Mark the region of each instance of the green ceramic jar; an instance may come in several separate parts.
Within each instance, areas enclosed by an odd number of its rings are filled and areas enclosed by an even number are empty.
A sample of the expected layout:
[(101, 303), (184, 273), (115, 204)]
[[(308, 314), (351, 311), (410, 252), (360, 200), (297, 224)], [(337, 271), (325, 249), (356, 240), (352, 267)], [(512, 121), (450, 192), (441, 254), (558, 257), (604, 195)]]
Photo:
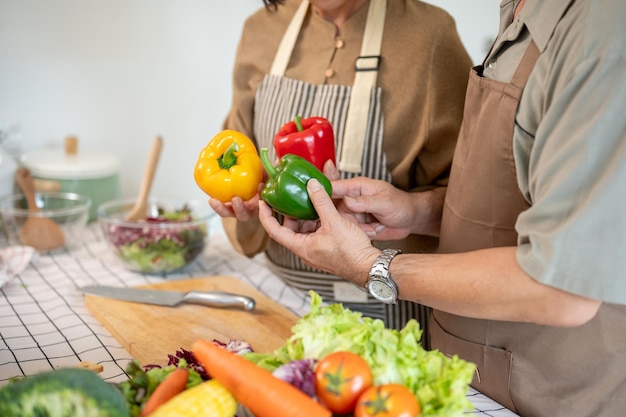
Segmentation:
[(96, 212), (100, 204), (120, 198), (121, 194), (121, 188), (119, 174), (120, 163), (117, 157), (106, 152), (85, 150), (80, 152), (68, 151), (67, 145), (66, 148), (37, 150), (26, 154), (22, 157), (23, 164), (30, 169), (35, 181), (35, 187), (37, 191), (56, 191), (77, 193), (91, 198), (92, 202), (89, 215), (89, 222), (97, 218)]

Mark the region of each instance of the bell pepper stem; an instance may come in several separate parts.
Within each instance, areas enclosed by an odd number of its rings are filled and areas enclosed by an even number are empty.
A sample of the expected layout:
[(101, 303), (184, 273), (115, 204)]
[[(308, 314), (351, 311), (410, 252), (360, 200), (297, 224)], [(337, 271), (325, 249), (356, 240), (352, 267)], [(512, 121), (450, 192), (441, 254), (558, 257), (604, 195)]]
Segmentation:
[(301, 121), (302, 117), (300, 116), (295, 116), (294, 121), (295, 124), (298, 132), (302, 132), (304, 130)]
[(237, 163), (237, 156), (234, 154), (240, 149), (236, 141), (228, 147), (224, 153), (219, 159), (218, 161), (220, 168), (224, 169), (228, 169)]
[(270, 161), (269, 159), (268, 152), (269, 152), (267, 148), (262, 148), (260, 151), (260, 155), (262, 163), (269, 176), (273, 178), (277, 175), (277, 170), (274, 166)]

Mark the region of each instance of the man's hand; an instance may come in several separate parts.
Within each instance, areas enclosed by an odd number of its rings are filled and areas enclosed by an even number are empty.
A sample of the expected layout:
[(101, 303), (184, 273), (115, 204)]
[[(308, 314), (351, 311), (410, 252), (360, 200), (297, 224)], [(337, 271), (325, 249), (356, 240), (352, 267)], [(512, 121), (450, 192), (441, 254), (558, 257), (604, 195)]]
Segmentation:
[[(319, 220), (313, 227), (311, 222), (303, 223), (287, 219), (282, 227), (272, 215), (271, 208), (263, 202), (259, 202), (259, 219), (271, 238), (300, 256), (306, 264), (315, 268), (321, 269), (363, 285), (367, 277), (367, 273), (380, 251), (372, 246), (369, 238), (353, 220), (344, 217), (337, 210), (332, 199), (328, 195), (318, 181), (313, 179), (308, 182), (307, 187), (311, 200), (319, 216)], [(304, 223), (306, 230), (301, 230)]]
[(370, 179), (363, 176), (351, 179), (333, 182), (333, 198), (341, 199), (338, 207), (340, 212), (347, 215), (351, 215), (372, 240), (401, 240), (410, 234), (418, 234), (438, 236), (445, 188), (438, 188), (430, 191), (410, 193), (403, 191), (384, 181)]

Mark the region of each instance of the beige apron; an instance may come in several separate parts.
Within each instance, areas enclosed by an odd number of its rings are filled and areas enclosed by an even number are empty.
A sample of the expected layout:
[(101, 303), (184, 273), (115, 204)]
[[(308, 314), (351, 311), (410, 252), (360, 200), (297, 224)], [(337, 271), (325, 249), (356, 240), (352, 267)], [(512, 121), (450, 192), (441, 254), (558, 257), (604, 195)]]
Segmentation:
[[(522, 416), (579, 417), (619, 416), (626, 414), (626, 307), (603, 304), (595, 318), (581, 327), (561, 328), (509, 322), (471, 319), (433, 310), (430, 327), (432, 347), (450, 355), (455, 354), (476, 364), (477, 369), (472, 386)], [(513, 78), (509, 84), (480, 77), (481, 67), (472, 69), (466, 97), (463, 124), (455, 153), (442, 221), (440, 251), (449, 253), (469, 251), (484, 248), (517, 245), (517, 235), (514, 228), (517, 215), (528, 207), (517, 185), (512, 143), (516, 110), (525, 84), (539, 55), (536, 45), (532, 41)]]
[[(308, 2), (305, 2), (296, 13), (276, 55), (270, 74), (265, 77), (256, 93), (254, 131), (258, 146), (270, 149), (270, 157), (274, 159), (273, 146), (273, 137), (280, 127), (296, 115), (326, 117), (333, 125), (335, 132), (337, 158), (341, 177), (346, 178), (361, 175), (390, 182), (391, 178), (383, 148), (383, 114), (381, 106), (381, 88), (375, 86), (377, 71), (364, 71), (356, 74), (354, 86), (332, 85), (314, 85), (284, 76), (293, 46), (308, 11)], [(303, 291), (314, 290), (326, 300), (340, 302), (346, 307), (372, 317), (382, 319), (388, 327), (402, 328), (409, 319), (416, 318), (424, 331), (423, 342), (427, 343), (428, 310), (420, 304), (404, 301), (392, 306), (381, 303), (346, 281), (340, 278), (309, 267), (296, 255), (270, 239), (265, 251), (269, 267), (288, 284)], [(371, 0), (364, 39), (371, 39), (361, 47), (361, 56), (380, 56), (380, 44), (384, 23), (385, 1)], [(360, 58), (358, 65), (374, 66), (376, 60)]]

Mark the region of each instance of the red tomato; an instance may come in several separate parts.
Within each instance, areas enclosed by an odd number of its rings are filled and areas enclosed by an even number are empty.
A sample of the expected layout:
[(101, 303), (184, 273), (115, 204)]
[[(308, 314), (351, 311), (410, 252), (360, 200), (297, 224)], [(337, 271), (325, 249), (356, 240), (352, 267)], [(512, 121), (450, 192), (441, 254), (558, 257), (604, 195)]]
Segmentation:
[(370, 387), (358, 399), (354, 412), (354, 417), (418, 417), (421, 413), (421, 408), (414, 394), (407, 388), (400, 384), (382, 384), (384, 385)]
[(346, 414), (353, 411), (358, 398), (364, 391), (372, 385), (373, 381), (373, 377), (368, 363), (360, 356), (354, 353), (345, 351), (331, 353), (319, 361), (315, 368), (316, 394), (320, 402), (328, 408), (331, 412), (338, 414)]

